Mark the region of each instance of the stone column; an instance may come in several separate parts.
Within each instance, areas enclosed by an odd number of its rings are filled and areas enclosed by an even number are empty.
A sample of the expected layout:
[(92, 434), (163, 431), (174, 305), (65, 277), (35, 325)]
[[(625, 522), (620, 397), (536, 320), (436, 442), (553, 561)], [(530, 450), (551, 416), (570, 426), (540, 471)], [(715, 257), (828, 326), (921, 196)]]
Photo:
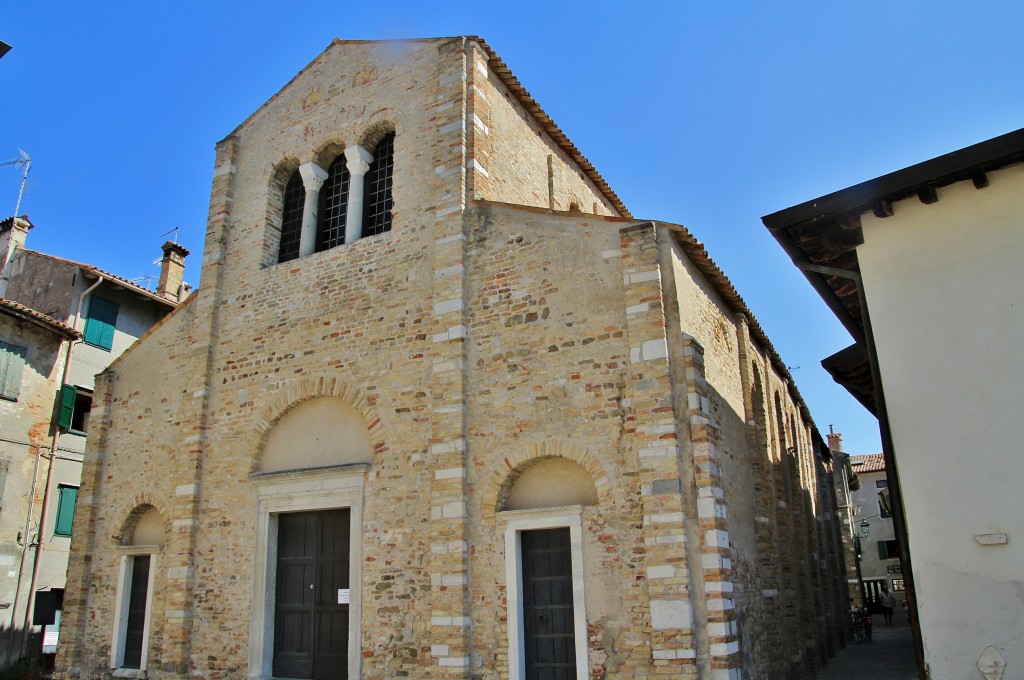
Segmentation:
[(328, 172), (315, 163), (310, 162), (300, 165), (299, 170), (305, 190), (305, 197), (300, 236), (299, 257), (305, 257), (315, 252), (319, 202), (319, 193), (323, 183), (328, 177)]
[(369, 169), (369, 165), (373, 160), (373, 155), (361, 146), (355, 144), (345, 149), (345, 156), (347, 160), (347, 167), (350, 173), (346, 221), (345, 243), (349, 244), (361, 239), (363, 224), (363, 210), (365, 187), (365, 175)]

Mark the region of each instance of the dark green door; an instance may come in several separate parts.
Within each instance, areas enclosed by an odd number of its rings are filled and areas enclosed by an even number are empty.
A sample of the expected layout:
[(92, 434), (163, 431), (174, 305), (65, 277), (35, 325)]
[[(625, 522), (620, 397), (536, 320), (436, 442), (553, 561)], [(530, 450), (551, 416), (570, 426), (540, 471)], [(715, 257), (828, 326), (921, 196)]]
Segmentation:
[(280, 515), (278, 521), (278, 539), (273, 672), (275, 677), (321, 680), (347, 678), (349, 609), (349, 556), (350, 510), (345, 509), (316, 512), (290, 513)]
[(525, 531), (521, 533), (521, 551), (522, 561), (525, 671), (527, 680), (576, 680), (576, 666), (570, 536), (569, 528)]

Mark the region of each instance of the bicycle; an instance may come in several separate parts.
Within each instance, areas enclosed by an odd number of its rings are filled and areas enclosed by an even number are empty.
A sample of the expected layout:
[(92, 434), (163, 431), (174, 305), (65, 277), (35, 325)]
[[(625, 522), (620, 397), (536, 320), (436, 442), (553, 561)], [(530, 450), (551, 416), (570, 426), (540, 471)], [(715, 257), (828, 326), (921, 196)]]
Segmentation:
[(872, 632), (871, 617), (866, 608), (854, 608), (848, 611), (850, 616), (854, 639), (857, 643), (870, 642), (872, 637)]

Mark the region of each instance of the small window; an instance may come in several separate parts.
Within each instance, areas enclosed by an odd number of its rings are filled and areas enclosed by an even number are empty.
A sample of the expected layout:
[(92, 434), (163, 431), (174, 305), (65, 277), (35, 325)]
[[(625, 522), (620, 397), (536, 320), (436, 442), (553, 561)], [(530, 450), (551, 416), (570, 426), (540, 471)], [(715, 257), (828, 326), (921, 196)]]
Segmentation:
[(882, 489), (883, 488), (887, 488), (888, 485), (887, 480), (876, 480), (876, 488)]
[(291, 176), (285, 188), (283, 200), (282, 219), (279, 250), (279, 263), (297, 259), (300, 251), (300, 241), (305, 192), (300, 173), (297, 169)]
[(883, 487), (877, 492), (878, 501), (879, 516), (883, 518), (889, 518), (892, 516), (891, 507), (891, 502), (889, 490), (887, 487)]
[(378, 144), (374, 155), (374, 159), (366, 176), (364, 211), (364, 236), (370, 236), (391, 230), (393, 172), (394, 132), (386, 134)]
[(72, 385), (64, 385), (61, 390), (60, 409), (58, 424), (60, 429), (78, 434), (83, 434), (87, 432), (92, 403), (92, 391)]
[(112, 347), (119, 308), (117, 304), (92, 294), (90, 298), (84, 335), (84, 342), (109, 351)]
[(70, 537), (72, 534), (73, 523), (79, 487), (63, 485), (58, 485), (58, 497), (54, 535), (57, 536)]
[(345, 154), (340, 154), (328, 168), (328, 177), (322, 186), (320, 192), (320, 210), (315, 248), (317, 252), (328, 250), (344, 243), (347, 217), (350, 174), (348, 170)]
[(879, 555), (879, 558), (883, 560), (888, 559), (898, 559), (900, 555), (897, 540), (884, 540), (877, 543)]
[(26, 348), (0, 341), (0, 398), (16, 402), (19, 398), (22, 372), (27, 356)]
[(892, 579), (892, 591), (895, 592), (905, 591), (905, 584), (904, 579)]

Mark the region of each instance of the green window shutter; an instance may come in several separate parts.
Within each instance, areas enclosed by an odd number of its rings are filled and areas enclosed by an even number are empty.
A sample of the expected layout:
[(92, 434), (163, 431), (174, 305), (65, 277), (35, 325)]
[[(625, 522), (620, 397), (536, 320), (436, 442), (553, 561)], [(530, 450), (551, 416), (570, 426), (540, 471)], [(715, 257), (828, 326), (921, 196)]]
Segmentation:
[(54, 536), (71, 536), (78, 492), (78, 487), (64, 486), (58, 486), (58, 494), (59, 492), (54, 532)]
[(0, 341), (0, 394), (3, 398), (15, 401), (19, 398), (22, 373), (26, 361), (27, 353), (26, 348), (21, 347)]
[(114, 334), (119, 308), (117, 304), (93, 295), (90, 298), (84, 336), (85, 342), (108, 350), (112, 348)]
[(58, 425), (61, 430), (70, 430), (77, 391), (76, 387), (72, 385), (62, 385), (60, 393), (60, 399), (58, 421)]

